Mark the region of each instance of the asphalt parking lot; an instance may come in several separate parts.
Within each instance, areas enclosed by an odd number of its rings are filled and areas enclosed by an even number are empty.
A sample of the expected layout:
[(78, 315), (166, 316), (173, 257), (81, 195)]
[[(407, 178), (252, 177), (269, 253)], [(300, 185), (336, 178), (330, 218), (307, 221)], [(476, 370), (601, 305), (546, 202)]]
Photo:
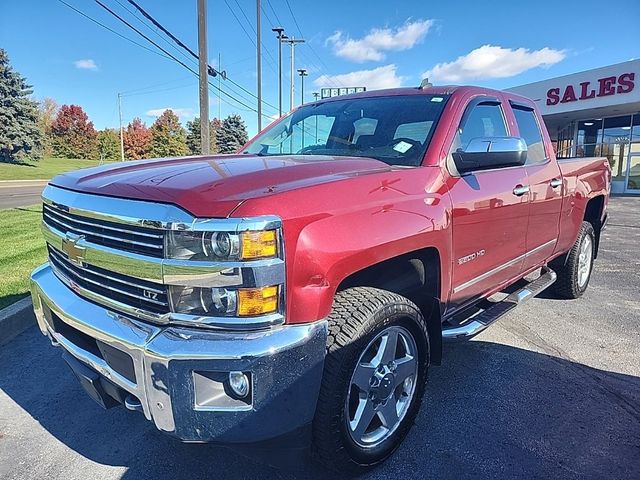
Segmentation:
[[(611, 201), (609, 226), (603, 235), (601, 250), (589, 290), (580, 301), (556, 300), (546, 292), (469, 342), (446, 347), (443, 366), (431, 369), (426, 397), (415, 425), (403, 445), (387, 463), (362, 478), (591, 478), (640, 479), (640, 198), (616, 198)], [(138, 414), (117, 408), (104, 412), (84, 394), (59, 354), (34, 327), (0, 349), (0, 478), (103, 479), (297, 478), (323, 478), (327, 476), (311, 466), (300, 472), (280, 471), (219, 446), (182, 444), (159, 433)]]

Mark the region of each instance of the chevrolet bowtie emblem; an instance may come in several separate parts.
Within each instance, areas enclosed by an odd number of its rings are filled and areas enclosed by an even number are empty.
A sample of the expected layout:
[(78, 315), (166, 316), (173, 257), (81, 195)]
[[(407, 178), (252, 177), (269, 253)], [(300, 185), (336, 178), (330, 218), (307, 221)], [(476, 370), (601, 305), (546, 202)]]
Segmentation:
[(79, 241), (84, 239), (84, 236), (71, 233), (67, 233), (62, 240), (62, 250), (66, 253), (69, 260), (70, 261), (78, 265), (82, 265), (84, 259), (86, 248), (83, 246), (77, 245)]

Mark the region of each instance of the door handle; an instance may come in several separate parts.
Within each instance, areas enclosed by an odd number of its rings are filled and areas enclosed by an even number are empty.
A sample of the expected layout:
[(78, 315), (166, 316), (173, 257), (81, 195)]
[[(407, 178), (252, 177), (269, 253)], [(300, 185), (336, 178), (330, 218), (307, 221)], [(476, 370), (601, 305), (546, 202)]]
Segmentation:
[(550, 181), (550, 185), (552, 188), (556, 188), (561, 186), (562, 184), (562, 180), (560, 179), (555, 178)]
[(529, 193), (530, 189), (531, 188), (527, 185), (528, 186), (517, 185), (513, 190), (513, 194), (517, 196), (521, 196), (527, 193)]

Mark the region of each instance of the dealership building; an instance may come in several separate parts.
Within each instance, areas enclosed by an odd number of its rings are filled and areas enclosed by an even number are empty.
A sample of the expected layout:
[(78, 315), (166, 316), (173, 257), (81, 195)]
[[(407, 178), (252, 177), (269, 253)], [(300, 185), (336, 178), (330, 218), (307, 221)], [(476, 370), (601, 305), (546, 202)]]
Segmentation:
[(559, 158), (578, 156), (607, 156), (611, 165), (613, 174), (612, 189), (613, 193), (640, 194), (640, 84), (640, 59), (515, 87), (507, 90), (533, 99), (539, 107), (552, 139)]

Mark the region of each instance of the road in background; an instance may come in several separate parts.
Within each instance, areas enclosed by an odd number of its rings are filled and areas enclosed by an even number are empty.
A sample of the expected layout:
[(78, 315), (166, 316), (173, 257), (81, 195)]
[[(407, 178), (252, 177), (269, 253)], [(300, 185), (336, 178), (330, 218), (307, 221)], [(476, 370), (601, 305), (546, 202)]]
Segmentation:
[(41, 203), (41, 193), (48, 181), (44, 180), (25, 180), (23, 181), (0, 181), (0, 209), (20, 207), (33, 205)]
[[(383, 465), (361, 479), (487, 478), (640, 479), (640, 263), (638, 253), (640, 242), (640, 198), (614, 198), (611, 203), (609, 228), (605, 231), (590, 288), (581, 300), (558, 300), (545, 292), (467, 343), (445, 346), (443, 366), (431, 368), (426, 395), (416, 423), (400, 449)], [(339, 478), (309, 467), (301, 473), (276, 470), (225, 448), (209, 445), (183, 444), (160, 433), (140, 415), (118, 407), (104, 412), (83, 392), (56, 349), (33, 327), (0, 350), (0, 479), (14, 479), (182, 479), (240, 478), (244, 479)]]

